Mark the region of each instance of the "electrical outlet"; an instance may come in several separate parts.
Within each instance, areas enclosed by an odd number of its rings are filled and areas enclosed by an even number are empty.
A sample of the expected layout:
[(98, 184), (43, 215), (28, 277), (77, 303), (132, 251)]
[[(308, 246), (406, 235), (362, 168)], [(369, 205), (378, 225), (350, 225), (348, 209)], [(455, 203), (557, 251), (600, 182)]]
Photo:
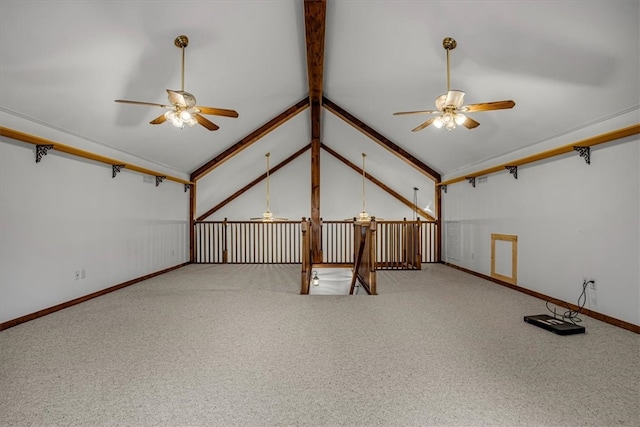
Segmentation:
[(592, 290), (596, 290), (596, 281), (594, 278), (584, 277), (583, 279), (587, 284), (588, 288)]
[(75, 271), (75, 280), (79, 280), (80, 278), (80, 271)]

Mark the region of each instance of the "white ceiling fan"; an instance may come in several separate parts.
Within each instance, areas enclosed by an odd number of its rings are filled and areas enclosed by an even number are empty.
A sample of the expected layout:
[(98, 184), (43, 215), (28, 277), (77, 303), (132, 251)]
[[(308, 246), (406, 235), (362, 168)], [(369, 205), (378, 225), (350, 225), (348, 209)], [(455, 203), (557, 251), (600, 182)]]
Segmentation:
[(160, 107), (168, 110), (163, 114), (151, 121), (150, 124), (161, 124), (168, 121), (178, 128), (183, 128), (185, 124), (191, 126), (199, 124), (211, 131), (219, 129), (219, 126), (202, 116), (201, 114), (222, 116), (236, 118), (240, 115), (234, 110), (217, 108), (213, 107), (197, 106), (195, 96), (185, 91), (184, 90), (184, 65), (185, 49), (189, 42), (188, 37), (184, 35), (180, 35), (174, 40), (174, 44), (182, 50), (181, 89), (178, 91), (166, 89), (170, 105), (139, 101), (119, 100), (115, 100), (115, 102), (122, 103)]
[(443, 46), (447, 54), (447, 93), (439, 96), (435, 102), (436, 110), (410, 111), (392, 113), (396, 115), (428, 114), (435, 115), (412, 130), (414, 132), (419, 131), (432, 124), (438, 128), (444, 127), (448, 130), (455, 129), (457, 125), (464, 126), (469, 129), (473, 129), (481, 124), (465, 114), (484, 111), (505, 109), (509, 109), (515, 107), (515, 102), (511, 100), (497, 101), (463, 106), (463, 101), (465, 92), (457, 90), (450, 90), (450, 75), (449, 52), (457, 47), (457, 42), (452, 38), (448, 37), (443, 40)]

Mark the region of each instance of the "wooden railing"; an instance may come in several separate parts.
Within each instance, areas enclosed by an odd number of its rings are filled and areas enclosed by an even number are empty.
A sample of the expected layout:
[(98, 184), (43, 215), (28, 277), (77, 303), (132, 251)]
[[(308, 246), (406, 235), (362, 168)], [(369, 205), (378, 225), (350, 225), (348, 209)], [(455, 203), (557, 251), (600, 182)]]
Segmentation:
[[(214, 263), (258, 264), (267, 263), (296, 264), (305, 262), (304, 237), (303, 224), (309, 221), (305, 219), (301, 221), (256, 222), (252, 221), (208, 221), (194, 222), (194, 263)], [(438, 262), (438, 226), (436, 221), (405, 221), (376, 221), (378, 229), (376, 240), (378, 269), (421, 269), (421, 263)], [(354, 242), (354, 221), (322, 221), (322, 240), (323, 264), (347, 267), (354, 265), (357, 248), (353, 246)]]
[(396, 270), (400, 269), (404, 270), (409, 269), (421, 269), (420, 221), (383, 221), (377, 222), (378, 227), (377, 236), (377, 269), (392, 269)]
[(353, 265), (354, 261), (353, 233), (354, 229), (353, 225), (354, 221), (346, 221), (322, 221), (321, 225), (323, 258), (323, 264), (346, 265)]
[[(378, 268), (393, 269), (421, 269), (421, 263), (433, 263), (438, 262), (439, 248), (437, 236), (437, 221), (378, 221), (377, 246), (379, 250), (377, 257), (379, 263)], [(356, 248), (352, 247), (353, 237), (353, 221), (322, 221), (322, 235), (323, 263), (338, 265), (353, 265)]]
[(274, 263), (281, 264), (294, 264), (301, 263), (301, 222), (294, 221), (261, 222), (255, 221), (209, 221), (195, 222), (195, 256), (194, 263), (201, 263), (264, 264)]
[(440, 249), (438, 233), (438, 221), (421, 221), (420, 234), (420, 241), (421, 263), (436, 263), (440, 261)]
[(356, 250), (354, 269), (350, 289), (350, 294), (354, 294), (355, 284), (358, 280), (369, 295), (377, 295), (376, 282), (376, 267), (377, 263), (376, 258), (377, 251), (376, 246), (376, 222), (373, 218), (371, 221), (353, 223), (354, 232), (353, 233), (353, 246)]
[(301, 278), (301, 294), (309, 294), (309, 288), (311, 277), (312, 268), (311, 239), (311, 221), (304, 218), (301, 224), (301, 259), (302, 263)]

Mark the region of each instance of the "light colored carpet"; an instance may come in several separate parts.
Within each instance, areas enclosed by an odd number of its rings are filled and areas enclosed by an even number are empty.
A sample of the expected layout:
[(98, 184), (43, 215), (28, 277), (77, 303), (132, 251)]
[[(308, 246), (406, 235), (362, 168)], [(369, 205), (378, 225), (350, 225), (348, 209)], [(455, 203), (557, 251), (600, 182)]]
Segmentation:
[(546, 313), (545, 302), (445, 266), (428, 264), (420, 271), (378, 272), (378, 296), (299, 296), (299, 265), (192, 265), (24, 324), (0, 332), (0, 426), (566, 426), (640, 425), (640, 336), (584, 316), (587, 335), (558, 336), (523, 322), (523, 315)]

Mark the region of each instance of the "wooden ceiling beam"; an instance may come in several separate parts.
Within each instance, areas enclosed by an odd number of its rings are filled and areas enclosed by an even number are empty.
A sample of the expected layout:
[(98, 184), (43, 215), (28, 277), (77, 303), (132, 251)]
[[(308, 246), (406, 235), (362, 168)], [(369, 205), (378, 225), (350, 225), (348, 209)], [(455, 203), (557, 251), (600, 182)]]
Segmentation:
[(320, 207), (320, 148), (321, 126), (321, 113), (325, 35), (326, 0), (304, 0), (304, 11), (309, 97), (311, 109), (311, 199), (310, 213), (311, 225), (311, 252), (312, 262), (317, 263), (322, 262)]
[(302, 111), (309, 107), (309, 99), (306, 97), (269, 121), (233, 145), (229, 147), (221, 153), (191, 173), (190, 180), (195, 181), (207, 174), (217, 167), (257, 141), (261, 138), (287, 121)]
[(441, 174), (409, 153), (351, 114), (336, 104), (323, 96), (323, 106), (337, 116), (364, 134), (419, 171), (437, 183), (441, 182)]
[[(266, 171), (264, 173), (236, 192), (197, 218), (196, 221), (202, 221), (223, 207), (227, 205), (247, 191), (265, 179), (267, 175)], [(297, 158), (305, 152), (310, 149), (311, 145), (308, 144), (275, 166), (269, 169), (270, 176)]]
[[(417, 213), (432, 221), (435, 220), (427, 211), (414, 204), (391, 188), (365, 171), (364, 173), (366, 178), (396, 199)], [(324, 144), (322, 144), (322, 148), (329, 153), (362, 176), (363, 170), (335, 151)]]
[(309, 96), (311, 104), (316, 103), (320, 104), (322, 100), (323, 82), (324, 49), (325, 41), (325, 32), (326, 4), (326, 0), (304, 0), (304, 6), (306, 41), (307, 67), (308, 74)]

